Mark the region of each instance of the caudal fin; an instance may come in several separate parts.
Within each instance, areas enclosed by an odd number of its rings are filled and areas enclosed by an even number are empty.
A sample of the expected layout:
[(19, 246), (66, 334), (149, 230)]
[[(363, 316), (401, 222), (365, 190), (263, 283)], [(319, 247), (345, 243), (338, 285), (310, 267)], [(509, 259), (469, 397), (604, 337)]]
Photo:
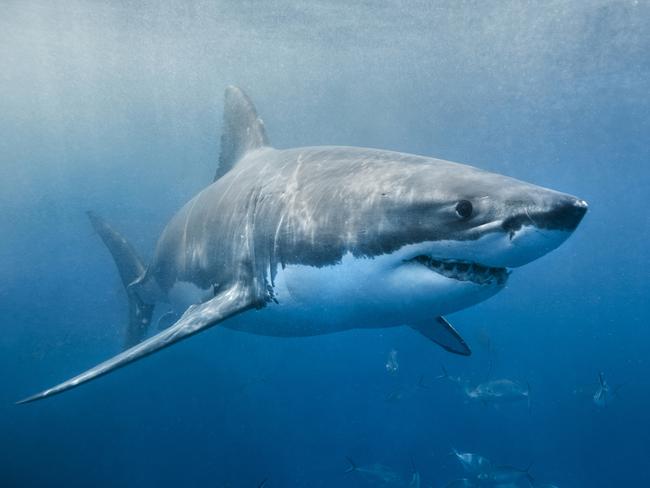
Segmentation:
[(436, 377), (436, 379), (449, 379), (450, 377), (446, 368), (443, 364), (442, 366), (441, 364), (442, 374)]
[(347, 469), (346, 468), (345, 473), (350, 473), (354, 471), (357, 471), (358, 468), (354, 461), (349, 457), (346, 456), (346, 460), (348, 461), (349, 465)]
[(411, 480), (408, 486), (408, 488), (420, 488), (421, 486), (421, 481), (419, 472), (412, 456), (410, 458), (412, 470), (413, 472)]
[(130, 243), (119, 233), (115, 230), (103, 219), (90, 210), (87, 214), (94, 228), (110, 252), (116, 266), (127, 295), (129, 304), (129, 321), (125, 336), (125, 349), (142, 341), (148, 330), (155, 305), (144, 302), (130, 285), (143, 276), (146, 270), (144, 263)]
[(530, 473), (530, 471), (534, 464), (534, 461), (530, 461), (530, 462), (524, 471), (525, 475), (529, 482), (533, 485), (535, 484), (535, 480), (533, 476)]

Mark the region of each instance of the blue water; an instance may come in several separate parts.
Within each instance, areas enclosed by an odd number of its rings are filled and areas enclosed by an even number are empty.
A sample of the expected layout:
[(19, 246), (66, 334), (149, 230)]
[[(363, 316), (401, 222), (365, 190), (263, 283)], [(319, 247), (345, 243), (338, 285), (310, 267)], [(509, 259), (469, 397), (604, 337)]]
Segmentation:
[[(380, 462), (409, 478), (413, 458), (426, 486), (440, 487), (463, 474), (450, 449), (480, 453), (498, 463), (530, 468), (535, 480), (565, 487), (650, 486), (650, 362), (648, 271), (650, 156), (650, 5), (636, 1), (532, 2), (300, 2), (93, 2), (5, 1), (0, 16), (0, 420), (0, 487), (255, 486), (268, 477), (267, 487), (377, 486), (345, 471), (348, 456), (361, 466)], [(159, 233), (176, 209), (212, 180), (218, 156), (223, 87), (233, 82), (245, 88), (254, 99), (275, 147), (334, 144), (388, 148), (468, 163), (580, 196), (590, 202), (590, 212), (573, 237), (557, 250), (513, 274), (505, 291), (488, 301), (449, 317), (475, 350), (470, 358), (454, 357), (405, 328), (358, 331), (306, 339), (272, 339), (216, 328), (65, 395), (19, 407), (12, 402), (71, 376), (120, 351), (127, 303), (111, 259), (85, 218), (88, 208), (102, 213), (149, 258)], [(478, 382), (490, 377), (507, 377), (531, 384), (531, 411), (521, 404), (496, 408), (468, 402), (448, 382), (437, 380), (442, 364), (453, 374)], [(601, 370), (612, 385), (623, 385), (612, 404), (600, 410), (591, 400)], [(392, 376), (384, 367), (391, 350), (396, 350), (400, 369)], [(421, 375), (427, 388), (416, 388)]]

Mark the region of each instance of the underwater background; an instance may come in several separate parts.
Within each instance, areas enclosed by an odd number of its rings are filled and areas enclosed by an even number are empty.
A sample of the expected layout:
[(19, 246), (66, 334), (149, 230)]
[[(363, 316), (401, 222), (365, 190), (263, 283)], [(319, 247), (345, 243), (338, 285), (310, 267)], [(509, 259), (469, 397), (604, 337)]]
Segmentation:
[[(268, 477), (267, 487), (381, 486), (347, 470), (347, 456), (360, 465), (382, 463), (409, 480), (415, 464), (425, 486), (441, 487), (464, 474), (451, 449), (479, 453), (499, 463), (529, 469), (536, 482), (568, 487), (650, 486), (650, 308), (648, 298), (650, 223), (650, 3), (642, 1), (415, 1), (66, 2), (0, 1), (0, 230), (0, 487), (175, 486), (256, 487)], [(111, 258), (84, 215), (91, 208), (101, 214), (148, 258), (165, 223), (181, 205), (212, 181), (218, 158), (224, 87), (230, 83), (243, 87), (255, 102), (275, 148), (327, 144), (379, 147), (463, 162), (580, 196), (591, 208), (577, 232), (557, 250), (513, 274), (505, 291), (484, 303), (449, 317), (475, 351), (471, 358), (452, 356), (406, 328), (355, 331), (311, 338), (279, 339), (249, 335), (218, 327), (74, 391), (38, 403), (16, 406), (15, 401), (85, 370), (120, 351), (127, 317), (126, 298)], [(491, 378), (510, 378), (530, 385), (531, 409), (520, 403), (497, 408), (470, 401), (440, 376), (442, 368), (475, 384)], [(618, 392), (604, 409), (593, 403), (600, 371)]]

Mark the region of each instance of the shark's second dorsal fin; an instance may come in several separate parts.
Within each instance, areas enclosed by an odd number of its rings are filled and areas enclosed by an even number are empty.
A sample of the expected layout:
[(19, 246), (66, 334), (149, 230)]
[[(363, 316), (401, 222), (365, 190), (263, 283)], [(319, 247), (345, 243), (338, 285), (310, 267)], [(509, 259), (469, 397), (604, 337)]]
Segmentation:
[(228, 86), (225, 91), (224, 116), (223, 132), (221, 138), (221, 151), (219, 159), (219, 165), (215, 175), (215, 181), (229, 171), (246, 152), (268, 145), (268, 141), (263, 122), (258, 116), (255, 108), (251, 100), (240, 88), (233, 86)]

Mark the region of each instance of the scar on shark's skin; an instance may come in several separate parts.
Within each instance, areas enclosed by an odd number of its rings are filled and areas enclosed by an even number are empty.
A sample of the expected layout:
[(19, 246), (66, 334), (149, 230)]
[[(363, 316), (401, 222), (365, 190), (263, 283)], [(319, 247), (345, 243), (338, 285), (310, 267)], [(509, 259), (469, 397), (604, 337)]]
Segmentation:
[[(152, 262), (146, 265), (126, 239), (95, 213), (88, 213), (92, 224), (112, 255), (129, 299), (129, 319), (125, 351), (71, 379), (19, 402), (24, 403), (55, 395), (112, 371), (217, 324), (249, 333), (282, 337), (320, 335), (362, 327), (377, 328), (407, 325), (452, 353), (470, 355), (469, 346), (443, 316), (480, 303), (503, 289), (513, 268), (527, 264), (554, 249), (573, 233), (588, 209), (582, 199), (465, 165), (421, 156), (368, 148), (332, 146), (272, 149), (263, 124), (247, 94), (232, 85), (226, 89), (221, 153), (214, 181), (194, 197), (172, 217), (158, 240)], [(149, 338), (154, 310), (158, 303), (170, 303), (176, 322), (165, 328), (164, 319), (155, 321), (162, 330)]]

